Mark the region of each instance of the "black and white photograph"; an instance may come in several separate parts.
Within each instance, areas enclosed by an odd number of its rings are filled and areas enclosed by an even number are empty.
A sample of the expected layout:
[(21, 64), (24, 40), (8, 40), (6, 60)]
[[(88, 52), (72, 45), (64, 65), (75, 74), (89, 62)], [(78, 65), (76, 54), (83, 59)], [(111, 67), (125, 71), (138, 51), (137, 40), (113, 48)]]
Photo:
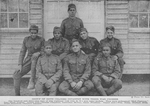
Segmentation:
[(10, 96), (17, 97), (19, 96), (46, 97), (50, 96), (55, 97), (88, 97), (124, 97), (143, 96), (150, 97), (150, 0), (0, 0), (0, 97), (6, 97)]

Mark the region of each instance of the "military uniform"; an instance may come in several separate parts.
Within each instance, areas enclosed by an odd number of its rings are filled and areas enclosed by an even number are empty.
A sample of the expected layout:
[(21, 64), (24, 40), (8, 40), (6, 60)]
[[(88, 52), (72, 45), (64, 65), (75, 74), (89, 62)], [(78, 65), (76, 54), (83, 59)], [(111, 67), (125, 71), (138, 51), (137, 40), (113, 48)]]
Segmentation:
[(81, 19), (76, 17), (72, 18), (69, 17), (67, 18), (66, 19), (62, 21), (61, 28), (62, 32), (62, 36), (69, 40), (70, 43), (72, 40), (73, 39), (78, 39), (79, 38), (80, 28), (83, 28), (84, 27), (83, 23)]
[[(36, 68), (37, 70), (37, 82), (35, 87), (36, 95), (41, 96), (43, 96), (47, 94), (46, 91), (48, 91), (48, 94), (52, 96), (55, 96), (57, 93), (57, 89), (60, 83), (60, 78), (62, 75), (62, 67), (59, 57), (56, 55), (51, 54), (50, 56), (45, 56), (47, 55), (40, 57), (39, 57)], [(44, 85), (50, 80), (54, 81), (53, 82), (53, 83), (50, 88), (48, 88)]]
[(96, 55), (97, 55), (99, 46), (99, 42), (97, 41), (98, 40), (92, 37), (86, 37), (88, 38), (84, 40), (81, 38), (79, 39), (80, 43), (82, 46), (81, 50), (83, 50), (89, 57), (91, 61), (91, 63)]
[(122, 57), (123, 57), (124, 54), (123, 51), (121, 43), (119, 39), (113, 37), (111, 40), (107, 38), (104, 39), (100, 41), (99, 51), (102, 53), (102, 48), (106, 43), (107, 45), (107, 43), (111, 45), (110, 49), (111, 47), (111, 54), (109, 55), (113, 55), (111, 56), (116, 55), (118, 57), (118, 61), (121, 69), (121, 72), (123, 72), (123, 67), (125, 63)]
[[(67, 95), (73, 96), (80, 95), (84, 94), (92, 88), (93, 88), (93, 84), (89, 79), (89, 77), (91, 73), (91, 68), (90, 61), (87, 55), (83, 53), (82, 54), (81, 50), (79, 54), (72, 53), (68, 55), (65, 59), (64, 67), (63, 72), (64, 77), (65, 81), (62, 82), (59, 87), (60, 92), (61, 92)], [(74, 90), (70, 88), (71, 86), (69, 85), (73, 82), (77, 82), (76, 83), (80, 81), (84, 82), (83, 83), (83, 85), (80, 90), (76, 91), (72, 91)]]
[[(27, 36), (29, 37), (25, 37), (24, 39), (20, 53), (19, 60), (18, 64), (21, 65), (22, 65), (22, 70), (17, 70), (15, 71), (13, 76), (14, 80), (14, 84), (15, 90), (16, 95), (20, 95), (20, 85), (22, 76), (23, 76), (29, 72), (31, 68), (32, 55), (37, 52), (41, 52), (42, 48), (44, 44), (44, 39), (42, 37), (38, 36), (34, 39), (31, 38), (31, 36)], [(26, 54), (26, 52), (28, 52), (27, 56), (24, 60), (24, 58)]]
[[(122, 85), (122, 81), (119, 79), (121, 75), (120, 67), (118, 63), (118, 61), (113, 59), (112, 56), (111, 56), (107, 58), (106, 59), (103, 55), (102, 58), (100, 53), (95, 59), (92, 67), (92, 71), (94, 78), (93, 76), (92, 80), (96, 88), (99, 92), (102, 95), (106, 96), (106, 94), (109, 95), (112, 94), (120, 89), (121, 89)], [(108, 83), (104, 83), (106, 82), (102, 79), (102, 75), (106, 75), (106, 76), (114, 78)], [(107, 89), (105, 95), (104, 87), (110, 88), (108, 89)]]
[(62, 37), (58, 40), (58, 41), (54, 39), (56, 38), (49, 39), (48, 41), (51, 45), (53, 50), (52, 53), (59, 56), (60, 60), (64, 59), (68, 53), (70, 48), (69, 43), (70, 42), (66, 39)]

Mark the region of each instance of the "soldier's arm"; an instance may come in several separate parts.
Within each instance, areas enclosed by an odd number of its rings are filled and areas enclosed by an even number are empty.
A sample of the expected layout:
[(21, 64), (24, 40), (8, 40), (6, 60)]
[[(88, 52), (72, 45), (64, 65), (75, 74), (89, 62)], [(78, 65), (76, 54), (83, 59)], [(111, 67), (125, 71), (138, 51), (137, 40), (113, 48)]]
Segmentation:
[(98, 59), (100, 58), (96, 57), (94, 60), (92, 67), (92, 72), (93, 76), (102, 76), (104, 74), (99, 71), (100, 70), (99, 67)]
[(84, 82), (85, 81), (88, 79), (89, 79), (89, 77), (91, 74), (91, 64), (89, 58), (88, 59), (87, 57), (86, 62), (85, 70), (81, 78), (80, 77), (80, 81)]
[(64, 66), (63, 71), (64, 79), (70, 83), (74, 82), (73, 81), (73, 80), (70, 74), (70, 70), (68, 65), (69, 63), (68, 62), (68, 58), (66, 57), (64, 61)]
[(57, 71), (56, 72), (50, 79), (51, 79), (55, 82), (57, 82), (60, 78), (62, 75), (62, 65), (60, 61), (60, 59), (58, 59), (58, 62), (56, 68)]
[(18, 65), (22, 65), (23, 63), (24, 58), (27, 50), (26, 45), (27, 38), (24, 38), (21, 50), (20, 49), (20, 53), (19, 58)]
[(83, 28), (84, 28), (84, 25), (82, 19), (81, 22), (80, 27)]
[(121, 40), (118, 40), (117, 47), (117, 51), (118, 51), (116, 55), (120, 58), (122, 58), (124, 54), (123, 52), (122, 45), (120, 41)]
[(67, 39), (64, 46), (64, 52), (61, 54), (60, 54), (59, 58), (60, 56), (60, 60), (64, 59), (69, 52), (70, 46), (69, 41)]
[(36, 75), (39, 81), (43, 83), (43, 84), (46, 83), (47, 79), (43, 73), (42, 70), (41, 62), (41, 58), (39, 58), (37, 63), (36, 68), (37, 72)]
[(113, 73), (110, 75), (111, 77), (117, 79), (115, 78), (120, 78), (121, 74), (122, 74), (120, 68), (120, 66), (117, 60), (115, 60), (115, 67)]
[(99, 55), (102, 55), (103, 48), (102, 47), (102, 41), (103, 43), (102, 39), (99, 44), (99, 48), (98, 49)]
[(63, 38), (65, 35), (65, 24), (64, 19), (61, 24), (61, 29)]
[(41, 48), (40, 54), (43, 55), (44, 53), (44, 45), (45, 39), (43, 38), (42, 37)]

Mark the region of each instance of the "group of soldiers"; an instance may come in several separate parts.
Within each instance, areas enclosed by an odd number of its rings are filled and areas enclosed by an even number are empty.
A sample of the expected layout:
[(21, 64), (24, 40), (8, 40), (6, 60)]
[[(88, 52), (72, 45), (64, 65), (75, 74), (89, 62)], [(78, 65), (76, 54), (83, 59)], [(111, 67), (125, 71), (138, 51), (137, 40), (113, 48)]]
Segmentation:
[[(53, 32), (54, 37), (46, 41), (42, 37), (38, 36), (38, 27), (32, 24), (29, 30), (30, 36), (25, 37), (22, 46), (20, 53), (18, 65), (18, 69), (14, 73), (13, 77), (14, 79), (15, 95), (20, 96), (20, 90), (21, 78), (25, 75), (31, 70), (31, 75), (27, 89), (35, 89), (36, 95), (40, 96), (49, 95), (53, 96), (57, 95), (58, 91), (66, 95), (71, 96), (75, 96), (84, 95), (93, 88), (94, 88), (98, 91), (99, 95), (106, 96), (110, 95), (122, 88), (122, 83), (121, 78), (123, 70), (124, 62), (122, 58), (123, 56), (123, 52), (120, 40), (113, 37), (115, 32), (115, 27), (111, 26), (106, 27), (106, 33), (107, 37), (99, 42), (98, 42), (96, 38), (90, 37), (86, 28), (85, 29), (81, 19), (75, 16), (76, 12), (76, 6), (73, 4), (69, 4), (68, 9), (69, 17), (62, 21), (61, 27), (54, 27)], [(106, 87), (109, 89), (104, 89)]]

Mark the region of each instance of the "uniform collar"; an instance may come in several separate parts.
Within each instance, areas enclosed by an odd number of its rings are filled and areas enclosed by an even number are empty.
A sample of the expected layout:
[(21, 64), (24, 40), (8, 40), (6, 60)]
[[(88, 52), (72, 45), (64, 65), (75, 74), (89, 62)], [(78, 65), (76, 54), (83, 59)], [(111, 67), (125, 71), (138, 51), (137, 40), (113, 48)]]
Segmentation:
[(104, 55), (103, 58), (105, 60), (110, 60), (111, 56), (110, 54), (110, 56), (106, 58)]
[(109, 41), (113, 41), (114, 40), (114, 36), (112, 39), (106, 38), (108, 42)]
[(74, 51), (74, 55), (77, 57), (79, 57), (81, 54), (81, 49), (80, 51), (76, 53)]

